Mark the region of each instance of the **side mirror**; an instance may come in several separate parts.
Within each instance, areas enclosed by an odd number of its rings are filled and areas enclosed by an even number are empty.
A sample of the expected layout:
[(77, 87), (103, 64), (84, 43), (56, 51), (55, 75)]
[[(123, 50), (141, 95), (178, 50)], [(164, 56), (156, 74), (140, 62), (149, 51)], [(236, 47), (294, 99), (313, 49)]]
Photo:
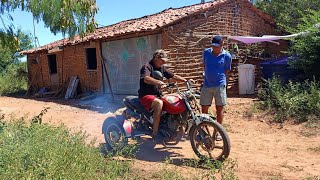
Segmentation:
[(188, 82), (191, 87), (193, 86), (194, 80), (190, 79), (189, 78)]

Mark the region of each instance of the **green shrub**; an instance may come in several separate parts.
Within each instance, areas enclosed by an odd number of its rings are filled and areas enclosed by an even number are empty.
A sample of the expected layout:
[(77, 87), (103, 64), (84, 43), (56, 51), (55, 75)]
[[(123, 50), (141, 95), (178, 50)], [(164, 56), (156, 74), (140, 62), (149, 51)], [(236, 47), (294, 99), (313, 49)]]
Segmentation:
[(266, 82), (264, 88), (260, 89), (258, 95), (261, 101), (260, 108), (267, 109), (276, 112), (275, 121), (282, 122), (289, 117), (293, 118), (301, 122), (307, 121), (309, 117), (313, 116), (320, 117), (320, 87), (319, 83), (315, 80), (311, 81), (306, 81), (302, 83), (296, 82), (290, 82), (286, 85), (282, 85), (279, 79), (274, 77)]
[(28, 80), (27, 72), (26, 67), (26, 63), (20, 63), (18, 64), (13, 64), (9, 65), (5, 71), (0, 74), (0, 96), (2, 95), (6, 95), (19, 94), (24, 92), (27, 90)]
[[(85, 133), (81, 132), (71, 134), (67, 128), (62, 125), (57, 127), (46, 124), (41, 124), (41, 121), (34, 121), (28, 124), (24, 118), (3, 122), (3, 116), (0, 116), (0, 179), (113, 179), (126, 176), (130, 171), (131, 162), (125, 161), (118, 161), (111, 158), (104, 158), (99, 148), (93, 146), (94, 141), (88, 145), (85, 141), (87, 137)], [(41, 114), (38, 117), (33, 119), (41, 118)], [(46, 113), (45, 109), (42, 113)]]

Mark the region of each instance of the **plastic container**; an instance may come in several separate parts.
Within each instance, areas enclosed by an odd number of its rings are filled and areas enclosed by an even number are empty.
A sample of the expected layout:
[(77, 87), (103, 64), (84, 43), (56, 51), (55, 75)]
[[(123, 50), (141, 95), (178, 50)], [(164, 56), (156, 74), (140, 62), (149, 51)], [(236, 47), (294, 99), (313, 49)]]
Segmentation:
[(255, 66), (251, 64), (242, 64), (238, 66), (238, 70), (239, 88), (239, 93), (240, 95), (249, 94), (255, 94)]

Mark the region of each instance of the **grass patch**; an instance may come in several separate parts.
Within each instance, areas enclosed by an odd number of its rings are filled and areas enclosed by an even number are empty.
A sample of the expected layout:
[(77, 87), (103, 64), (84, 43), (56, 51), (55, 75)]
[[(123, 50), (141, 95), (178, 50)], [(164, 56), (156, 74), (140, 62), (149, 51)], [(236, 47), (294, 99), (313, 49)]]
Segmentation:
[(308, 177), (303, 180), (320, 180), (320, 176), (315, 176), (311, 177)]
[(41, 118), (45, 110), (37, 116), (28, 121), (23, 118), (3, 122), (4, 116), (1, 114), (0, 129), (0, 179), (93, 179), (112, 179), (129, 177), (131, 166), (131, 162), (125, 161), (114, 160), (111, 156), (104, 158), (99, 148), (93, 146), (94, 140), (90, 144), (86, 144), (87, 135), (83, 132), (79, 132), (71, 134), (67, 128), (63, 125), (57, 126), (52, 126), (48, 124), (42, 124)]
[(320, 134), (320, 121), (317, 120), (313, 117), (312, 119), (305, 123), (301, 131), (301, 134), (306, 137), (316, 136)]
[(259, 110), (258, 106), (256, 103), (252, 105), (248, 110), (244, 112), (243, 117), (246, 118), (251, 119), (255, 116), (253, 115), (259, 112)]
[(263, 173), (263, 177), (264, 176), (268, 177), (265, 179), (270, 180), (282, 180), (283, 178), (282, 174), (281, 173), (271, 172), (267, 172)]
[(287, 150), (290, 152), (297, 152), (299, 150), (295, 149), (297, 148), (287, 147)]
[(168, 180), (184, 180), (185, 178), (180, 175), (175, 169), (171, 169), (167, 167), (163, 167), (162, 169), (157, 172), (156, 172), (151, 175), (151, 179), (155, 179)]
[(227, 159), (223, 162), (217, 161), (204, 160), (192, 159), (188, 159), (190, 160), (185, 160), (183, 163), (184, 166), (194, 167), (199, 169), (197, 176), (193, 176), (192, 179), (221, 179), (232, 180), (239, 179), (236, 174), (237, 163), (235, 160), (231, 159)]
[(223, 122), (222, 125), (225, 129), (228, 133), (229, 132), (234, 133), (234, 132), (231, 125), (229, 123), (225, 122)]

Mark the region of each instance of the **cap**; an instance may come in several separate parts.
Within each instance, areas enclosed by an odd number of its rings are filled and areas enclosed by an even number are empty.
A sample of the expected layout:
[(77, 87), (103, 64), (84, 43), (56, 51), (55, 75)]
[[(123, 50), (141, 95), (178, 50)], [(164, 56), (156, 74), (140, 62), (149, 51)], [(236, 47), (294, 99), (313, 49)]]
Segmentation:
[(153, 59), (155, 59), (157, 57), (161, 58), (163, 61), (168, 62), (168, 60), (169, 60), (167, 55), (165, 51), (161, 49), (157, 50), (156, 50), (153, 55)]
[(216, 37), (215, 35), (212, 39), (212, 41), (211, 46), (220, 47), (222, 45), (223, 41), (222, 37), (218, 35)]

